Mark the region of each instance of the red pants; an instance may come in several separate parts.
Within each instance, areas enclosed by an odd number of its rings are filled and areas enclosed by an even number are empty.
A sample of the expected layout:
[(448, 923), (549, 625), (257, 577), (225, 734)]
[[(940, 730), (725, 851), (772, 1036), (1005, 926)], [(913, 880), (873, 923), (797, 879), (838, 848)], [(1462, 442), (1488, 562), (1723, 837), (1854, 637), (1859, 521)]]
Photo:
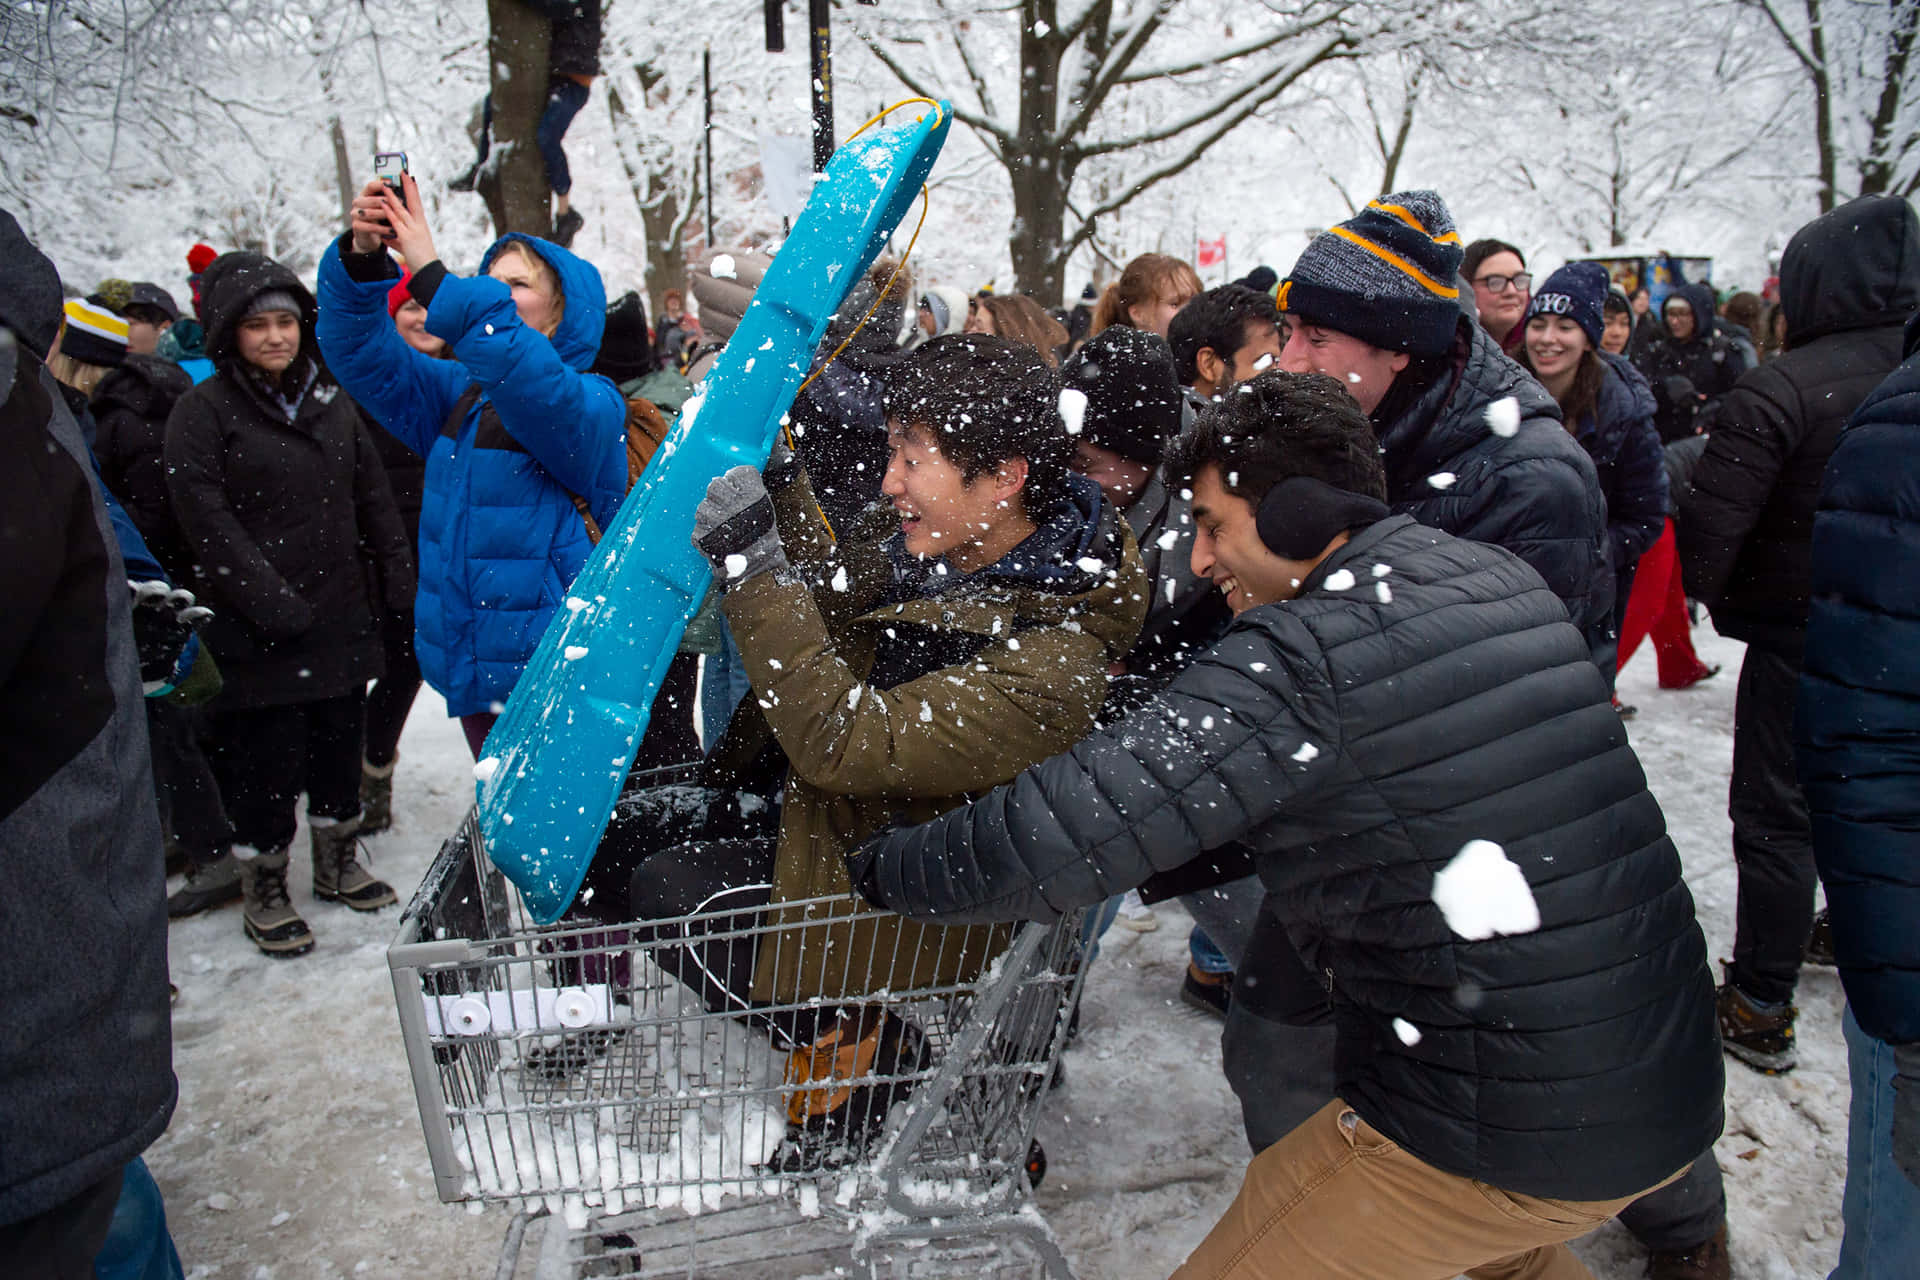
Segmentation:
[(1659, 684), (1665, 688), (1682, 688), (1702, 677), (1707, 670), (1693, 649), (1672, 519), (1668, 519), (1659, 538), (1639, 560), (1620, 631), (1617, 664), (1622, 671), (1642, 640), (1650, 636), (1656, 653)]

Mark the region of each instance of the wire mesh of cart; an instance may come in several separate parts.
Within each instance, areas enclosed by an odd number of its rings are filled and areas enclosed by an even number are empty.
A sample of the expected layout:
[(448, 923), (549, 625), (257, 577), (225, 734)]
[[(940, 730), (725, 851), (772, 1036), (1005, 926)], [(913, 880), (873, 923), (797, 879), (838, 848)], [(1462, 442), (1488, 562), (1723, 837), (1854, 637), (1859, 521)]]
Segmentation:
[[(998, 934), (1006, 942), (976, 979), (907, 986), (863, 983), (860, 995), (713, 1010), (690, 971), (713, 946), (744, 942), (760, 950), (828, 945), (827, 932), (875, 909), (844, 897), (621, 924), (534, 925), (488, 856), (472, 816), (443, 846), (406, 911), (389, 957), (402, 1032), (440, 1199), (519, 1204), (498, 1274), (512, 1276), (528, 1217), (548, 1214), (540, 1275), (791, 1277), (811, 1274), (1071, 1280), (1071, 1272), (1031, 1198), (1045, 1159), (1033, 1137), (1084, 974), (1079, 915)], [(840, 1053), (800, 1050), (783, 1028), (826, 1021), (847, 1030)], [(804, 1115), (856, 1116), (839, 1136), (807, 1131)], [(652, 788), (684, 782), (687, 770), (656, 770), (635, 779)], [(898, 934), (902, 950), (924, 941), (911, 923)]]

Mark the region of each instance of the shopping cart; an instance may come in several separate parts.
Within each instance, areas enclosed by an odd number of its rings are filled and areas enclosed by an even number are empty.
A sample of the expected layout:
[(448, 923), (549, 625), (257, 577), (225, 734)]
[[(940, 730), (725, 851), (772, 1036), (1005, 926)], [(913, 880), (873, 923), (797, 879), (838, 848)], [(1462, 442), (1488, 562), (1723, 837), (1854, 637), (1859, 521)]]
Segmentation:
[[(473, 816), (443, 846), (406, 911), (389, 956), (400, 1021), (438, 1192), (443, 1201), (494, 1201), (520, 1205), (502, 1250), (499, 1277), (513, 1277), (528, 1220), (547, 1214), (539, 1274), (790, 1278), (816, 1274), (1071, 1280), (1071, 1271), (1031, 1198), (1045, 1159), (1032, 1139), (1083, 977), (1079, 918), (1022, 926), (977, 980), (867, 994), (855, 1006), (860, 1019), (897, 1019), (914, 1033), (915, 1050), (841, 1074), (793, 1079), (774, 1027), (850, 1003), (817, 999), (716, 1013), (680, 978), (689, 961), (688, 937), (777, 948), (818, 944), (827, 914), (837, 923), (872, 909), (840, 899), (620, 925), (533, 925), (514, 890), (490, 863)], [(823, 1158), (796, 1158), (785, 1138), (794, 1095), (829, 1089), (883, 1100), (884, 1128)], [(655, 770), (647, 787), (677, 786), (685, 774)]]

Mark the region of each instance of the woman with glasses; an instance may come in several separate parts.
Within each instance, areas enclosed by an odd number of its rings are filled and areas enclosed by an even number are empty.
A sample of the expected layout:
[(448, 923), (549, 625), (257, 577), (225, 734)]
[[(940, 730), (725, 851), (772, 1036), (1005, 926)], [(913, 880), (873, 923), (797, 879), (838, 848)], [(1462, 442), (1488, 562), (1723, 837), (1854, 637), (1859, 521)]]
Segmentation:
[(1527, 273), (1523, 256), (1517, 247), (1499, 240), (1489, 238), (1475, 241), (1466, 248), (1460, 273), (1472, 284), (1480, 323), (1509, 356), (1515, 354), (1523, 342), (1523, 321), (1530, 299), (1532, 276)]

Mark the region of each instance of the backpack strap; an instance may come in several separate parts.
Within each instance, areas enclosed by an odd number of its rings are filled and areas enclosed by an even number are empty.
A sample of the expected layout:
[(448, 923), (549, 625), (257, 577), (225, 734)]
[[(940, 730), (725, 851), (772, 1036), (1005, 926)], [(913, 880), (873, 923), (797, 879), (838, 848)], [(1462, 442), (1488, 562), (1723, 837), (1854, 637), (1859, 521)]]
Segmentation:
[(465, 419), (483, 393), (483, 387), (477, 382), (472, 382), (455, 402), (443, 424), (440, 433), (444, 437), (457, 440), (464, 424)]

